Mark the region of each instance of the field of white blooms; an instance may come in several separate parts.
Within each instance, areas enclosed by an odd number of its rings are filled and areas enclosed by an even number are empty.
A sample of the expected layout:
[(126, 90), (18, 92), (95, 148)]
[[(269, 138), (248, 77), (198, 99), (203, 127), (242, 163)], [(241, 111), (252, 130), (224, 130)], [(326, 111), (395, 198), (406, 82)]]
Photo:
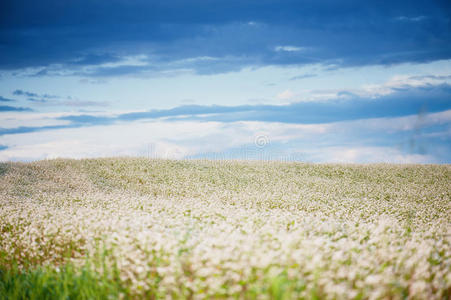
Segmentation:
[(451, 165), (345, 165), (244, 161), (240, 162), (198, 161), (178, 161), (137, 158), (112, 158), (81, 160), (52, 160), (27, 163), (4, 163), (0, 165), (0, 268), (5, 270), (16, 264), (22, 271), (44, 266), (58, 270), (68, 263), (78, 266), (88, 265), (98, 274), (113, 268), (125, 290), (122, 297), (177, 298), (201, 299), (206, 297), (231, 298), (403, 299), (451, 299)]

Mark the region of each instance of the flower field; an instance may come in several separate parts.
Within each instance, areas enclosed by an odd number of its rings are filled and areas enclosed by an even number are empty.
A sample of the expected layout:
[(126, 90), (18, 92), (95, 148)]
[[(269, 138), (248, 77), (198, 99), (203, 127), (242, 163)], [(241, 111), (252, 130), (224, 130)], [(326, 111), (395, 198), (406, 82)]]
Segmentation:
[(4, 163), (0, 165), (0, 298), (15, 299), (32, 298), (39, 299), (170, 298), (193, 299), (216, 298), (263, 299), (451, 299), (451, 165), (345, 165), (244, 161), (165, 160), (136, 158), (110, 158), (77, 160), (52, 160), (29, 163)]

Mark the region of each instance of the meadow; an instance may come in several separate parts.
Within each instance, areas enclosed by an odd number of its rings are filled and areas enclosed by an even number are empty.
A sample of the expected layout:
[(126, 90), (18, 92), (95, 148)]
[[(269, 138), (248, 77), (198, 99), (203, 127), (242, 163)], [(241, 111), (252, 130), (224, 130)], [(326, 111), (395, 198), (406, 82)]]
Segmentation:
[(451, 299), (451, 165), (337, 164), (315, 164), (288, 162), (169, 160), (137, 158), (103, 158), (99, 159), (67, 160), (60, 159), (25, 163), (0, 163), (0, 299), (7, 299), (193, 299), (216, 298), (261, 299)]

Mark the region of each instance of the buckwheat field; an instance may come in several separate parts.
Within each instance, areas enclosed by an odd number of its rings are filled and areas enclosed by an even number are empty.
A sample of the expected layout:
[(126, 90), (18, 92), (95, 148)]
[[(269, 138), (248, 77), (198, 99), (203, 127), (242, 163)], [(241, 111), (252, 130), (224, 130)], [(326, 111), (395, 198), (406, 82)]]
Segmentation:
[(13, 299), (33, 298), (66, 299), (166, 298), (319, 299), (451, 299), (451, 165), (346, 165), (270, 162), (178, 161), (137, 158), (117, 158), (112, 159), (54, 160), (26, 163), (2, 163), (0, 167), (0, 298)]

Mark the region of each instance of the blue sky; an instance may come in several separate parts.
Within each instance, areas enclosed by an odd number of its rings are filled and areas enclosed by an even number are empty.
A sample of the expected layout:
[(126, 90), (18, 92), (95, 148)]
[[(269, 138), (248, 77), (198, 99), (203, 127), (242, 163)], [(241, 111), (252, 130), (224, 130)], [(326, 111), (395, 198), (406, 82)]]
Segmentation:
[(127, 1), (123, 0), (67, 1), (18, 1), (0, 2), (0, 160), (34, 160), (59, 157), (77, 158), (124, 155), (172, 158), (218, 158), (298, 160), (313, 162), (354, 162), (451, 163), (451, 6), (448, 1), (246, 1), (199, 0), (195, 1)]

